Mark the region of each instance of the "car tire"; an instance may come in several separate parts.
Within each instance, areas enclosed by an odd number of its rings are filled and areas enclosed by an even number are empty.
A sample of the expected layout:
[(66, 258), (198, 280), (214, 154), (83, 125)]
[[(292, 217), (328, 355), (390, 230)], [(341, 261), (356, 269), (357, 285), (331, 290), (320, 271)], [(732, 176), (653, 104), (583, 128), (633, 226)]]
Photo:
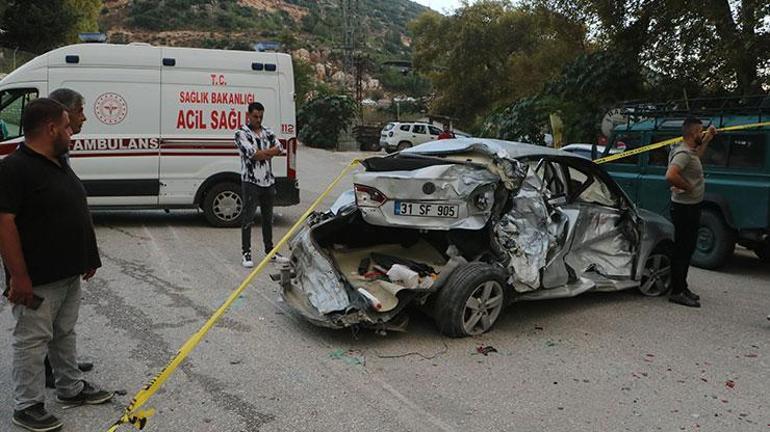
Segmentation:
[(646, 260), (640, 285), (638, 289), (643, 295), (652, 297), (661, 296), (665, 294), (669, 291), (671, 282), (671, 270), (672, 248), (665, 246), (659, 246), (648, 256)]
[(455, 338), (478, 335), (486, 332), (493, 326), (508, 302), (509, 291), (506, 282), (506, 273), (501, 269), (481, 262), (474, 262), (460, 266), (453, 271), (446, 284), (442, 287), (437, 295), (433, 314), (439, 331), (444, 335)]
[(770, 243), (764, 243), (754, 248), (753, 250), (756, 255), (761, 261), (766, 263), (770, 263)]
[(224, 182), (216, 184), (208, 190), (204, 198), (202, 208), (206, 219), (208, 223), (215, 227), (231, 228), (240, 226), (241, 214), (243, 207), (243, 199), (241, 195), (241, 188), (239, 184), (231, 182)]
[(401, 151), (406, 149), (412, 147), (412, 143), (408, 141), (401, 141), (397, 146), (396, 151)]
[(721, 216), (713, 210), (704, 210), (701, 215), (700, 223), (695, 251), (692, 257), (692, 264), (698, 267), (706, 269), (717, 269), (725, 264), (734, 251), (736, 242), (736, 235), (735, 231), (728, 227)]

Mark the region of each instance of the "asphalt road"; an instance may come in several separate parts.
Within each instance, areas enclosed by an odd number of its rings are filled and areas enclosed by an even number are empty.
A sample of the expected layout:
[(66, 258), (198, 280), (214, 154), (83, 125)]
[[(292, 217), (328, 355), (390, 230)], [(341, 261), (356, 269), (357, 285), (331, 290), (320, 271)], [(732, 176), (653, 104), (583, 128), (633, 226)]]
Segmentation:
[[(770, 266), (763, 265), (746, 251), (738, 251), (731, 264), (719, 272), (692, 270), (690, 286), (702, 296), (703, 309), (693, 310), (629, 292), (585, 295), (580, 298), (512, 305), (491, 332), (481, 337), (457, 340), (440, 337), (431, 320), (414, 311), (407, 333), (380, 334), (319, 329), (294, 317), (278, 299), (278, 286), (261, 274), (220, 323), (147, 406), (157, 409), (145, 431), (524, 431), (770, 431), (770, 279)], [(163, 367), (187, 338), (193, 334), (249, 272), (240, 266), (239, 229), (211, 229), (196, 212), (119, 212), (94, 215), (104, 265), (93, 281), (85, 284), (78, 332), (81, 357), (97, 364), (87, 378), (110, 389), (127, 391), (110, 404), (61, 410), (50, 395), (49, 408), (65, 422), (65, 431), (103, 431), (116, 419), (135, 392)], [(302, 205), (278, 210), (276, 234), (285, 232), (332, 178), (357, 154), (328, 152), (303, 148), (299, 157)], [(0, 303), (0, 343), (7, 347), (0, 359), (0, 431), (11, 430), (12, 401), (10, 344), (13, 321), (8, 304)], [(480, 344), (498, 350), (486, 356), (475, 353)], [(255, 245), (260, 245), (260, 231), (254, 230)]]

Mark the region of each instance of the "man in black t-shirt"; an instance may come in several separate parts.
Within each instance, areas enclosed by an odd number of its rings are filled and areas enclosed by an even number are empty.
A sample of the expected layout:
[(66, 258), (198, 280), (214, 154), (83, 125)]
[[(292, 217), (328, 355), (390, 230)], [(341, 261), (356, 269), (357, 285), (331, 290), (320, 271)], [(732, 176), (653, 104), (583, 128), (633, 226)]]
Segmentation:
[[(50, 93), (49, 98), (64, 105), (68, 114), (72, 135), (76, 135), (80, 133), (84, 124), (87, 119), (84, 113), (84, 99), (82, 95), (76, 91), (68, 88), (60, 88)], [(55, 378), (48, 358), (47, 356), (44, 363), (45, 369), (46, 387), (51, 388), (55, 388)], [(89, 362), (78, 362), (78, 366), (81, 371), (88, 371), (93, 368), (93, 364)], [(68, 159), (68, 155), (62, 157)]]
[(57, 400), (69, 406), (104, 403), (112, 398), (113, 394), (100, 389), (83, 380), (76, 359), (76, 336), (74, 328), (78, 318), (80, 302), (80, 277), (89, 280), (101, 265), (85, 191), (78, 178), (63, 158), (68, 152), (71, 132), (68, 113), (63, 105), (50, 99), (42, 98), (29, 103), (22, 114), (25, 142), (13, 153), (0, 162), (0, 249), (6, 273), (6, 289), (16, 323), (13, 333), (13, 361), (12, 376), (15, 408), (12, 422), (29, 430), (52, 431), (61, 427), (61, 422), (45, 410), (43, 357), (48, 353), (55, 373)]

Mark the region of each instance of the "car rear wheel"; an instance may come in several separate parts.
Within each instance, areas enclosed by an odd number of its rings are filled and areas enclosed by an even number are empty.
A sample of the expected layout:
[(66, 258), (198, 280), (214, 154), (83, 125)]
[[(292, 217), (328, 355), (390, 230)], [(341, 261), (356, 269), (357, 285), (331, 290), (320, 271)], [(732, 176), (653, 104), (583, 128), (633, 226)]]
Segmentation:
[(441, 288), (436, 301), (434, 316), (439, 330), (445, 335), (451, 337), (462, 337), (482, 334), (490, 330), (498, 318), (507, 302), (508, 290), (506, 284), (506, 276), (502, 269), (483, 263), (474, 262), (464, 265), (454, 270), (445, 286)]
[(399, 143), (396, 150), (399, 151), (405, 150), (406, 149), (412, 147), (412, 145), (410, 142), (406, 141), (403, 141)]
[(670, 248), (661, 248), (652, 252), (646, 260), (639, 289), (642, 294), (646, 296), (659, 296), (663, 295), (669, 290), (671, 281), (671, 255)]
[(716, 269), (724, 265), (728, 259), (734, 252), (736, 240), (736, 235), (734, 231), (726, 225), (721, 216), (712, 210), (704, 210), (701, 216), (695, 252), (692, 258), (692, 263), (696, 266), (707, 269)]
[(203, 202), (203, 209), (205, 218), (212, 226), (219, 227), (235, 227), (240, 226), (240, 219), (243, 207), (243, 200), (241, 196), (241, 189), (238, 184), (229, 182), (215, 184), (207, 193)]

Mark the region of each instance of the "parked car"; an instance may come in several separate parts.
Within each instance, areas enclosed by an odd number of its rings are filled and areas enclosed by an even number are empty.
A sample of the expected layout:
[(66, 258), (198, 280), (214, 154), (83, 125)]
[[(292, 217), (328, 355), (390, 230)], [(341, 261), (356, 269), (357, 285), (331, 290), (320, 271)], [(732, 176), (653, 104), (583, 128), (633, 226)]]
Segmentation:
[(419, 122), (394, 122), (387, 125), (383, 128), (380, 138), (380, 145), (388, 153), (399, 151), (430, 141), (436, 140), (441, 132), (441, 129), (431, 124)]
[[(702, 160), (706, 182), (706, 188), (696, 250), (692, 262), (701, 268), (716, 269), (725, 264), (738, 244), (754, 251), (758, 257), (766, 262), (770, 261), (770, 154), (768, 150), (770, 127), (719, 133), (709, 146)], [(637, 206), (670, 218), (670, 187), (665, 178), (670, 148), (663, 148), (610, 163), (605, 167)], [(659, 117), (620, 126), (615, 129), (609, 150), (617, 149), (619, 143), (630, 149), (680, 136), (683, 118)], [(714, 125), (719, 128), (758, 122), (763, 116), (725, 116), (701, 117), (705, 126)]]
[(441, 332), (454, 338), (484, 333), (492, 327), (506, 305), (510, 302), (571, 297), (590, 291), (615, 291), (634, 288), (651, 297), (667, 292), (670, 278), (670, 255), (673, 244), (673, 225), (661, 216), (636, 208), (630, 199), (601, 167), (577, 155), (540, 146), (489, 139), (464, 138), (424, 144), (387, 157), (376, 157), (363, 161), (366, 170), (354, 176), (354, 190), (343, 194), (327, 213), (315, 213), (290, 242), (291, 260), (280, 273), (283, 300), (313, 324), (334, 328), (357, 326), (402, 330), (407, 322), (406, 306), (419, 306), (433, 316)]

